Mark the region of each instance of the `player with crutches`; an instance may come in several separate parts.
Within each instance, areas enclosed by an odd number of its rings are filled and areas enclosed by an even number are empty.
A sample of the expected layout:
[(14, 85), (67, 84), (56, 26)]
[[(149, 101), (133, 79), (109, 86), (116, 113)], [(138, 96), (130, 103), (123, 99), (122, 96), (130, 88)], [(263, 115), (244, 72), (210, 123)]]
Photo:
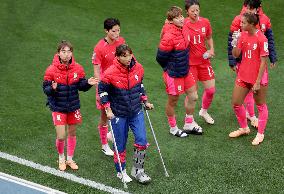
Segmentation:
[(113, 132), (113, 138), (115, 146), (114, 160), (117, 173), (117, 177), (125, 183), (131, 182), (133, 180), (126, 174), (126, 146), (129, 128), (132, 130), (135, 139), (134, 146), (133, 166), (131, 172), (131, 176), (135, 178), (140, 183), (145, 184), (151, 181), (151, 178), (145, 173), (144, 166), (146, 153), (146, 149), (149, 145), (146, 138), (146, 130), (141, 102), (143, 102), (148, 109), (152, 109), (154, 108), (153, 104), (149, 103), (146, 96), (142, 81), (144, 76), (144, 70), (142, 66), (133, 56), (131, 48), (127, 44), (122, 44), (116, 48), (115, 58), (112, 66), (109, 67), (105, 72), (100, 82), (98, 91), (101, 103), (104, 107), (106, 111), (107, 117), (110, 121), (110, 125)]

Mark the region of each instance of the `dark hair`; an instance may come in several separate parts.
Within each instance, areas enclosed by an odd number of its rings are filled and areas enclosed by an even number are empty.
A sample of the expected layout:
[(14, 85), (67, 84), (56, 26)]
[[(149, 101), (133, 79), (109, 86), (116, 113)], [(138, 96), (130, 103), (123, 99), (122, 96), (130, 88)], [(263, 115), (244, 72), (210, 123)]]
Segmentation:
[(167, 12), (167, 18), (170, 22), (171, 21), (175, 18), (181, 15), (182, 15), (182, 9), (180, 7), (176, 6), (172, 6)]
[(185, 8), (186, 12), (192, 5), (198, 5), (200, 8), (200, 4), (198, 0), (185, 0)]
[(125, 52), (130, 52), (128, 53), (132, 54), (132, 49), (126, 44), (122, 44), (116, 47), (116, 49), (115, 56), (119, 56), (117, 57), (122, 56), (123, 56), (127, 53)]
[(253, 24), (255, 27), (259, 22), (259, 18), (258, 14), (250, 13), (246, 13), (242, 15), (246, 18), (246, 19), (249, 24)]
[(112, 26), (116, 26), (116, 25), (120, 26), (120, 21), (118, 19), (114, 18), (107, 18), (104, 22), (104, 29), (106, 29), (108, 31), (114, 27)]
[(67, 48), (68, 46), (73, 53), (73, 48), (72, 44), (68, 41), (67, 40), (63, 40), (61, 41), (60, 41), (57, 47), (57, 52), (60, 52), (61, 49), (67, 46)]
[(250, 0), (244, 0), (244, 1), (243, 5), (246, 6), (247, 6), (247, 5), (249, 1)]
[(261, 7), (261, 0), (248, 0), (247, 3), (247, 5), (249, 8), (256, 9), (260, 7)]

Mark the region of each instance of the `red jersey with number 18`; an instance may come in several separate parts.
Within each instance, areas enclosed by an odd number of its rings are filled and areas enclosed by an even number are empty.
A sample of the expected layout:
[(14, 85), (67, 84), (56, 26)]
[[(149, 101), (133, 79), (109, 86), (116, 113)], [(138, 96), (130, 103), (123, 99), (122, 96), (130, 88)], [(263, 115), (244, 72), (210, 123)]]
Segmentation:
[(189, 29), (190, 39), (190, 45), (189, 43), (190, 51), (189, 57), (190, 63), (190, 65), (210, 65), (210, 60), (206, 59), (203, 59), (203, 55), (207, 50), (206, 46), (205, 41), (208, 37), (212, 35), (212, 29), (209, 21), (207, 18), (199, 17), (197, 22), (193, 23), (187, 18), (185, 19), (184, 23), (184, 27), (186, 27)]
[(253, 84), (255, 83), (258, 75), (261, 62), (261, 57), (267, 56), (269, 55), (267, 38), (265, 36), (260, 30), (256, 30), (258, 31), (253, 35), (251, 35), (246, 31), (241, 33), (241, 35), (238, 41), (237, 48), (241, 50), (242, 54), (242, 60), (240, 65), (239, 68), (238, 78), (244, 81), (245, 82)]

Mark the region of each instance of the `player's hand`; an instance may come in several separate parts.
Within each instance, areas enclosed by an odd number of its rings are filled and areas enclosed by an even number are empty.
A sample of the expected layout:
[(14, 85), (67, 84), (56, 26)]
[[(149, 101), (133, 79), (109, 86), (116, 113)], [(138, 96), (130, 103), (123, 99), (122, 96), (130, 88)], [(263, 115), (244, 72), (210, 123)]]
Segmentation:
[(233, 39), (231, 43), (232, 47), (236, 47), (237, 45), (238, 40), (234, 38)]
[(151, 110), (154, 109), (154, 105), (148, 102), (144, 103), (145, 107), (147, 110)]
[(88, 84), (93, 85), (97, 85), (99, 81), (99, 79), (97, 78), (92, 77), (88, 79)]
[(260, 88), (260, 82), (256, 82), (253, 86), (252, 89), (253, 93), (256, 93)]
[(57, 86), (57, 82), (53, 81), (52, 80), (52, 85), (51, 85), (53, 90), (56, 90)]
[(238, 40), (241, 34), (239, 29), (238, 31), (234, 31), (232, 37), (233, 39), (237, 39)]
[(106, 113), (108, 119), (110, 120), (114, 118), (114, 115), (111, 108), (109, 107), (105, 109)]
[(276, 63), (271, 63), (270, 66), (271, 69), (274, 69), (276, 67)]
[(209, 55), (208, 59), (209, 58), (213, 58), (215, 56), (214, 49), (211, 49), (207, 51)]

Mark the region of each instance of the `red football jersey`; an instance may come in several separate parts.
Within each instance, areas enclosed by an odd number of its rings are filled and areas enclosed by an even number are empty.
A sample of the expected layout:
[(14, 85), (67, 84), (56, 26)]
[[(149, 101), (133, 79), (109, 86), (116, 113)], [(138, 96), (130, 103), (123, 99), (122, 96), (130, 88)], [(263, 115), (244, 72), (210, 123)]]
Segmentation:
[(105, 39), (101, 39), (97, 44), (94, 49), (92, 60), (93, 65), (100, 65), (100, 75), (102, 75), (107, 68), (113, 64), (113, 59), (114, 61), (115, 55), (116, 47), (120, 45), (125, 43), (125, 42), (124, 38), (120, 37), (119, 38), (119, 39), (112, 44), (108, 44), (108, 43)]
[(247, 32), (242, 32), (240, 37), (238, 41), (237, 48), (241, 49), (242, 55), (242, 60), (240, 65), (239, 66), (239, 70), (238, 77), (242, 80), (248, 83), (254, 84), (256, 80), (258, 75), (261, 62), (261, 57), (268, 56), (269, 54), (268, 47), (268, 43), (267, 39), (261, 31), (257, 30), (257, 32), (253, 35), (251, 35)]
[[(267, 31), (266, 30), (271, 28), (271, 23), (269, 17), (267, 16), (262, 12), (260, 13), (259, 11), (259, 25), (258, 23), (257, 27), (259, 30), (260, 28), (263, 33)], [(239, 16), (236, 16), (232, 22), (230, 29), (231, 33), (232, 32), (236, 31), (241, 30), (241, 23), (242, 15), (237, 15)]]
[(203, 55), (207, 50), (205, 42), (206, 38), (212, 35), (212, 29), (209, 20), (205, 18), (199, 17), (197, 22), (193, 23), (187, 18), (185, 19), (184, 26), (185, 27), (189, 29), (190, 39), (189, 48), (190, 46), (190, 52), (189, 57), (190, 65), (198, 65), (202, 64), (205, 65), (210, 65), (210, 60), (206, 59), (203, 58)]

